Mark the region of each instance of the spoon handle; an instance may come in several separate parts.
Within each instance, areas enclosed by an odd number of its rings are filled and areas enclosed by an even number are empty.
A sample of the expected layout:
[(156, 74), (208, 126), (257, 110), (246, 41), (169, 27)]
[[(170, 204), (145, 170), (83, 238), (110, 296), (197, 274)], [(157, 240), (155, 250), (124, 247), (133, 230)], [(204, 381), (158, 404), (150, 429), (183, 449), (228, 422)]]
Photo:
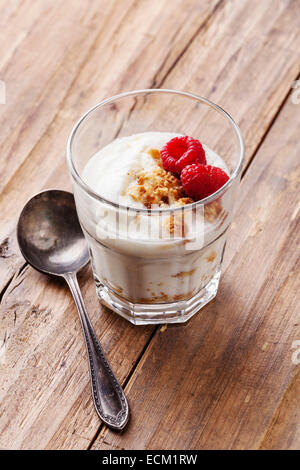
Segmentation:
[(67, 273), (64, 277), (68, 284), (73, 296), (79, 315), (84, 334), (88, 357), (93, 399), (96, 410), (101, 420), (109, 427), (113, 429), (120, 430), (124, 428), (128, 420), (129, 413), (128, 404), (125, 395), (110, 366), (107, 360), (88, 316), (81, 293), (78, 283), (76, 273)]

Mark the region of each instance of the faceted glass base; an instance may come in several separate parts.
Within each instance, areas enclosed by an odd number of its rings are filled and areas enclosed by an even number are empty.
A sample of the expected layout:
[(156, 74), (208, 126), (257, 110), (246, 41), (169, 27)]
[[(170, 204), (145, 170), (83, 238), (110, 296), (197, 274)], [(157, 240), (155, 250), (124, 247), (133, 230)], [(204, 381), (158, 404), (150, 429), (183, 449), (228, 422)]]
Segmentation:
[(154, 324), (175, 323), (183, 323), (188, 320), (216, 296), (220, 277), (220, 271), (218, 271), (205, 287), (200, 290), (196, 295), (189, 299), (170, 303), (161, 303), (143, 304), (131, 303), (114, 292), (95, 278), (97, 295), (102, 303), (109, 308), (131, 322), (136, 325)]

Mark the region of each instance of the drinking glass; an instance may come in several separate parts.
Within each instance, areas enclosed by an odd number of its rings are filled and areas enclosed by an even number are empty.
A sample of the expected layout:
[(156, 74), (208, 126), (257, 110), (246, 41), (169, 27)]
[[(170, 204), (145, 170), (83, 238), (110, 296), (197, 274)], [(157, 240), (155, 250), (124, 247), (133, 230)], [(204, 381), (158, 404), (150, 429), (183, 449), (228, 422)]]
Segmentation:
[[(185, 322), (216, 296), (218, 288), (226, 240), (226, 235), (230, 222), (244, 157), (244, 145), (240, 130), (231, 117), (221, 108), (207, 99), (187, 92), (162, 89), (146, 89), (122, 93), (100, 102), (85, 113), (73, 128), (67, 144), (67, 161), (72, 181), (77, 213), (90, 250), (93, 274), (99, 299), (105, 305), (134, 324), (173, 323)], [(225, 163), (230, 177), (226, 184), (216, 192), (202, 200), (179, 207), (152, 207), (139, 208), (120, 204), (106, 199), (92, 189), (84, 179), (83, 172), (86, 164), (92, 156), (115, 139), (144, 132), (168, 132), (191, 136), (219, 155)], [(122, 159), (122, 152), (117, 158)]]

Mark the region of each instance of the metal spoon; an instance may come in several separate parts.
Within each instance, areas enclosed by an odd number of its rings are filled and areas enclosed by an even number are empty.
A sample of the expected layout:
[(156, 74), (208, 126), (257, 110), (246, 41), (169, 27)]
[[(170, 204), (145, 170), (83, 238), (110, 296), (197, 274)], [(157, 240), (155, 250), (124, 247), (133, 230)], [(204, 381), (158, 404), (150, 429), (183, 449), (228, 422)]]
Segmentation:
[(39, 271), (47, 274), (60, 276), (64, 278), (68, 284), (77, 307), (83, 330), (88, 354), (93, 399), (96, 410), (102, 421), (112, 429), (120, 430), (124, 428), (128, 420), (129, 411), (126, 398), (121, 387), (112, 371), (94, 331), (86, 310), (77, 280), (76, 274), (89, 260), (89, 251), (77, 217), (73, 195), (68, 192), (57, 190), (49, 190), (40, 193), (32, 198), (25, 206), (19, 218), (17, 229), (17, 238), (21, 252), (30, 265)]

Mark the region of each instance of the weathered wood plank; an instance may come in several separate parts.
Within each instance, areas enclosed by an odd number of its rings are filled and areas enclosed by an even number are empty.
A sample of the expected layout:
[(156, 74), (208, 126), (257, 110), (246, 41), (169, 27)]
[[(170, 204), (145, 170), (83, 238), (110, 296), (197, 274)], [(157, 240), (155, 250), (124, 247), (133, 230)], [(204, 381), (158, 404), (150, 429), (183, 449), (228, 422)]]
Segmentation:
[[(0, 423), (1, 433), (0, 448), (87, 448), (99, 426), (90, 395), (87, 365), (82, 337), (74, 306), (66, 287), (33, 271), (29, 266), (17, 273), (3, 295), (1, 309), (1, 375), (4, 379), (0, 394), (1, 400)], [(28, 197), (45, 186), (69, 187), (69, 180), (64, 164), (64, 152), (67, 136), (73, 123), (84, 110), (110, 90), (116, 92), (127, 83), (131, 87), (140, 82), (147, 86), (159, 68), (168, 62), (167, 57), (174, 44), (178, 53), (188, 44), (195, 31), (214, 9), (218, 2), (211, 2), (200, 5), (192, 1), (185, 2), (177, 1), (172, 4), (176, 15), (170, 13), (169, 2), (158, 2), (154, 10), (152, 2), (142, 1), (134, 4), (126, 13), (126, 19), (116, 21), (115, 17), (107, 15), (78, 76), (74, 77), (60, 102), (56, 104), (55, 115), (40, 139), (28, 138), (32, 150), (25, 154), (21, 164), (3, 189), (0, 204), (3, 209), (1, 229), (10, 236), (2, 246), (2, 261), (7, 262), (6, 279), (20, 267), (23, 262), (17, 250), (14, 233), (15, 217)], [(119, 379), (124, 382), (152, 333), (151, 326), (137, 329), (99, 305), (89, 269), (83, 275), (81, 283), (88, 310), (96, 330)], [(169, 30), (176, 28), (177, 36), (169, 38)], [(41, 101), (41, 107), (46, 110), (46, 101)]]
[[(28, 197), (45, 186), (69, 187), (69, 180), (63, 156), (66, 142), (72, 124), (81, 113), (102, 97), (126, 89), (151, 86), (154, 73), (156, 86), (184, 89), (206, 96), (217, 102), (232, 114), (241, 127), (245, 138), (247, 152), (246, 163), (250, 159), (273, 119), (299, 70), (299, 61), (296, 49), (298, 34), (299, 3), (291, 1), (278, 1), (277, 8), (267, 2), (254, 2), (239, 1), (218, 3), (212, 16), (205, 10), (206, 16), (201, 9), (198, 14), (210, 18), (203, 28), (198, 27), (198, 36), (186, 36), (185, 44), (191, 44), (166, 79), (162, 82), (170, 67), (167, 57), (173, 45), (167, 41), (166, 31), (174, 30), (174, 18), (160, 10), (155, 13), (153, 22), (148, 23), (153, 35), (150, 40), (144, 26), (141, 32), (138, 25), (143, 24), (144, 8), (139, 2), (139, 10), (126, 17), (126, 21), (113, 36), (112, 52), (105, 42), (95, 46), (89, 60), (78, 76), (51, 125), (1, 194), (0, 208), (2, 220), (1, 238), (11, 255), (0, 259), (1, 287), (5, 285), (19, 265), (20, 260), (14, 240), (13, 232), (15, 221), (11, 216), (12, 207), (18, 212)], [(127, 38), (133, 23), (135, 27), (136, 48), (128, 49)], [(192, 3), (183, 3), (184, 26), (188, 18), (193, 18)], [(97, 56), (108, 57), (106, 67), (98, 67)], [(23, 186), (23, 181), (30, 178), (31, 185)], [(161, 25), (162, 19), (172, 22), (167, 24)], [(256, 15), (251, 14), (255, 6)], [(85, 91), (78, 95), (78, 89)], [(176, 49), (180, 56), (179, 45)]]
[[(4, 141), (1, 151), (2, 179), (7, 182), (0, 194), (0, 211), (1, 215), (0, 244), (6, 257), (0, 257), (0, 291), (4, 287), (23, 262), (16, 245), (14, 232), (16, 221), (15, 217), (21, 210), (27, 199), (45, 187), (71, 188), (65, 162), (65, 148), (69, 132), (80, 115), (102, 98), (126, 89), (149, 87), (158, 71), (167, 69), (174, 54), (180, 54), (190, 42), (196, 32), (221, 2), (200, 2), (176, 0), (171, 4), (166, 0), (154, 3), (143, 0), (138, 2), (105, 2), (107, 8), (95, 1), (79, 12), (75, 9), (74, 16), (79, 15), (79, 21), (54, 9), (59, 18), (58, 24), (50, 17), (54, 39), (51, 35), (47, 44), (43, 29), (29, 35), (30, 43), (19, 44), (20, 55), (33, 64), (26, 80), (14, 87), (15, 102), (10, 102), (0, 109), (3, 120), (9, 128), (4, 127), (2, 134)], [(59, 56), (48, 65), (48, 58), (41, 64), (34, 59), (49, 48), (55, 52), (59, 49)], [(19, 76), (18, 63), (11, 59), (11, 66), (3, 77), (7, 82), (9, 88), (13, 76)], [(32, 81), (37, 89), (34, 95), (26, 93)], [(68, 23), (62, 25), (62, 16), (66, 16)], [(15, 120), (14, 113), (18, 113), (20, 122)], [(43, 41), (39, 47), (39, 36), (43, 35)], [(83, 2), (75, 2), (79, 9)], [(24, 107), (18, 104), (22, 97)], [(68, 26), (73, 20), (75, 28)], [(16, 128), (10, 136), (10, 128)], [(67, 8), (70, 0), (63, 3)]]
[(300, 387), (300, 371), (298, 371), (291, 381), (287, 390), (283, 396), (279, 405), (275, 413), (271, 423), (261, 444), (259, 449), (268, 450), (299, 450), (300, 446), (300, 409), (299, 405)]
[[(86, 352), (79, 319), (65, 284), (37, 273), (29, 266), (16, 278), (2, 300), (1, 319), (0, 373), (1, 377), (0, 404), (0, 445), (1, 449), (14, 448), (33, 449), (46, 448), (51, 440), (51, 448), (87, 448), (100, 423), (93, 407), (90, 390)], [(88, 311), (100, 340), (119, 379), (123, 382), (151, 334), (151, 327), (143, 327), (138, 330), (104, 308), (99, 307), (90, 270), (88, 267), (81, 275), (80, 282)]]
[[(0, 292), (14, 274), (23, 264), (16, 242), (14, 230), (16, 222), (16, 216), (32, 192), (38, 192), (33, 183), (34, 177), (39, 189), (44, 174), (49, 174), (49, 168), (44, 168), (43, 161), (46, 156), (41, 153), (36, 168), (36, 173), (23, 171), (21, 179), (15, 179), (13, 189), (6, 186), (16, 171), (20, 169), (53, 121), (80, 69), (88, 58), (95, 43), (98, 39), (99, 31), (105, 36), (107, 23), (116, 28), (134, 2), (126, 2), (127, 9), (118, 2), (101, 1), (101, 8), (94, 2), (89, 1), (84, 4), (67, 0), (59, 9), (53, 2), (46, 0), (42, 2), (32, 2), (29, 9), (27, 2), (17, 2), (17, 6), (10, 3), (10, 8), (3, 5), (3, 16), (6, 20), (1, 31), (3, 39), (0, 44), (0, 77), (6, 84), (6, 104), (0, 108), (0, 124), (1, 128), (0, 147), (1, 154), (0, 165), (0, 204), (3, 209), (1, 214), (0, 270), (1, 274)], [(47, 28), (50, 33), (45, 35)], [(106, 20), (110, 17), (111, 23)]]
[[(246, 164), (267, 130), (281, 103), (289, 91), (293, 82), (299, 73), (300, 63), (297, 47), (299, 36), (300, 4), (296, 1), (260, 2), (239, 1), (237, 2), (226, 2), (204, 26), (180, 61), (178, 67), (174, 67), (163, 83), (164, 87), (184, 89), (206, 97), (217, 103), (232, 115), (242, 130), (246, 145)], [(184, 75), (181, 70), (189, 70)]]
[(125, 6), (115, 1), (101, 0), (101, 7), (95, 2), (89, 0), (83, 3), (67, 0), (58, 5), (48, 0), (40, 2), (34, 0), (30, 6), (25, 2), (20, 2), (19, 11), (10, 16), (4, 28), (1, 32), (2, 38), (0, 49), (2, 53), (0, 63), (0, 74), (6, 85), (6, 105), (1, 107), (0, 124), (2, 130), (0, 140), (1, 159), (0, 164), (0, 187), (3, 188), (28, 155), (33, 146), (37, 143), (52, 121), (76, 75), (89, 56), (94, 43), (98, 40), (99, 31), (104, 34), (107, 18), (111, 18), (110, 26), (117, 27), (133, 3), (131, 0)]
[[(300, 109), (288, 100), (242, 181), (241, 201), (238, 205), (225, 259), (224, 271), (218, 296), (184, 327), (169, 327), (156, 333), (126, 388), (132, 407), (132, 421), (124, 436), (116, 436), (107, 429), (103, 429), (93, 448), (98, 449), (129, 448), (170, 449), (217, 448), (233, 449), (258, 448), (286, 389), (296, 366), (292, 362), (292, 342), (300, 338), (298, 303), (299, 299), (299, 221), (299, 140), (300, 120), (294, 116), (299, 116)], [(293, 447), (300, 446), (299, 433), (293, 436)]]
[[(257, 18), (253, 19), (250, 8), (245, 2), (221, 3), (205, 28), (193, 21), (194, 29), (191, 34), (186, 25), (190, 11), (185, 9), (186, 2), (177, 4), (177, 18), (171, 15), (166, 4), (156, 11), (147, 7), (147, 2), (139, 2), (127, 15), (117, 31), (110, 31), (111, 24), (106, 25), (107, 37), (98, 36), (84, 65), (66, 92), (49, 127), (26, 155), (26, 159), (9, 180), (1, 195), (0, 208), (3, 219), (3, 239), (11, 235), (16, 221), (10, 214), (17, 213), (27, 198), (44, 186), (68, 187), (69, 183), (63, 158), (66, 139), (73, 123), (83, 111), (103, 97), (121, 90), (149, 86), (155, 84), (190, 90), (210, 97), (226, 107), (239, 121), (246, 136), (249, 159), (273, 119), (292, 81), (298, 73), (298, 67), (294, 41), (296, 32), (296, 2), (278, 2), (278, 9), (273, 3), (257, 2)], [(37, 330), (42, 331), (45, 339), (41, 346), (30, 343), (27, 355), (33, 350), (42, 364), (33, 380), (43, 380), (36, 394), (33, 386), (31, 401), (34, 405), (32, 413), (28, 413), (28, 396), (24, 396), (27, 377), (20, 362), (16, 365), (21, 381), (14, 399), (6, 394), (3, 406), (12, 410), (18, 405), (18, 413), (9, 427), (5, 428), (7, 421), (3, 418), (2, 441), (8, 449), (13, 445), (23, 448), (44, 446), (50, 448), (86, 448), (98, 425), (89, 396), (87, 375), (83, 343), (72, 343), (73, 336), (67, 334), (68, 328), (72, 330), (75, 312), (70, 297), (63, 288), (53, 287), (49, 290), (44, 278), (28, 269), (18, 289), (15, 284), (21, 280), (17, 277), (7, 291), (3, 301), (9, 305), (5, 317), (11, 326), (14, 322), (14, 302), (22, 297), (31, 304), (21, 306), (17, 313), (20, 318), (20, 331), (10, 330), (12, 351), (22, 329), (28, 329), (29, 336), (35, 330), (32, 309), (37, 304), (42, 312), (52, 308), (53, 316), (42, 330), (38, 323)], [(107, 326), (101, 336), (112, 362), (115, 358), (108, 345), (112, 332), (121, 338), (120, 344), (112, 343), (121, 357), (127, 357), (127, 362), (120, 367), (113, 361), (118, 377), (123, 381), (151, 335), (150, 329), (145, 331), (131, 327), (120, 319), (111, 320), (112, 316), (104, 309), (99, 309), (90, 275), (82, 278), (84, 293), (89, 299), (89, 309), (99, 335), (102, 323)], [(167, 58), (173, 44), (167, 42), (169, 24), (176, 25), (179, 17), (183, 20), (181, 41), (176, 43), (176, 54), (180, 59), (169, 76), (171, 65)], [(46, 354), (49, 362), (65, 363), (61, 344), (65, 344), (71, 360), (66, 376), (51, 370), (44, 379)], [(3, 268), (4, 278), (14, 272), (20, 260), (8, 243), (2, 251), (16, 257), (16, 262), (9, 266), (8, 257), (4, 258)], [(195, 10), (203, 22), (212, 10), (206, 6)], [(262, 67), (266, 60), (266, 50), (272, 57), (272, 67)], [(241, 231), (246, 238), (253, 228), (246, 224)], [(249, 70), (258, 76), (257, 82), (248, 81)], [(13, 426), (21, 432), (16, 442), (14, 438)], [(41, 425), (44, 432), (43, 439), (36, 440)], [(62, 413), (57, 412), (57, 395), (60, 399)], [(254, 82), (261, 88), (259, 93), (251, 88)], [(50, 341), (52, 330), (57, 336), (53, 345)], [(157, 399), (166, 393), (164, 384)], [(241, 230), (239, 225), (234, 239), (239, 237)], [(48, 387), (55, 392), (52, 399), (48, 392)], [(212, 333), (210, 347), (217, 337)], [(66, 386), (65, 377), (70, 380), (71, 387)], [(186, 328), (178, 329), (181, 338)], [(151, 360), (159, 361), (160, 357), (154, 355)], [(189, 8), (195, 7), (195, 3), (189, 2)], [(79, 367), (76, 361), (81, 352)], [(30, 185), (22, 184), (30, 178)], [(235, 44), (241, 49), (236, 54)], [(149, 379), (155, 383), (156, 375)], [(38, 287), (31, 291), (34, 282)], [(143, 20), (146, 13), (148, 25)], [(234, 256), (234, 251), (229, 251), (229, 256)], [(185, 367), (184, 360), (178, 367)], [(60, 318), (54, 320), (57, 311)], [(14, 390), (11, 382), (8, 390)], [(129, 329), (133, 334), (127, 338)], [(208, 333), (212, 325), (207, 324)], [(145, 358), (149, 364), (149, 354)], [(5, 340), (6, 348), (10, 342)], [(56, 418), (52, 423), (53, 413)]]

